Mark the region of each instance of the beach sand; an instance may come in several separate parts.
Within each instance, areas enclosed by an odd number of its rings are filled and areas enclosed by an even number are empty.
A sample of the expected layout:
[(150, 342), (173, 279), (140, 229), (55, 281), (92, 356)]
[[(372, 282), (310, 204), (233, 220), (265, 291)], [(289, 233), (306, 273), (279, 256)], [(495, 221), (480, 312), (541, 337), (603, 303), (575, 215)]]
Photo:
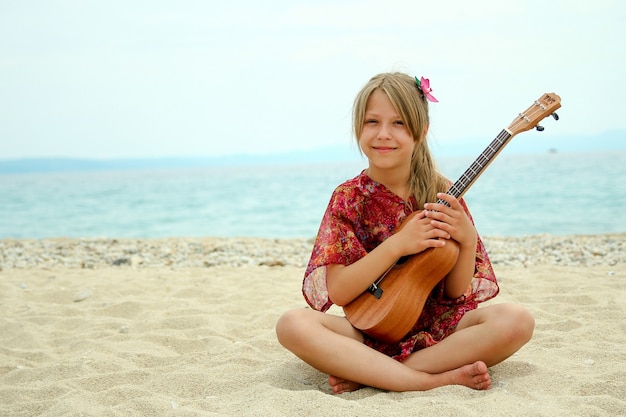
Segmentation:
[[(0, 416), (394, 416), (398, 415), (451, 416), (625, 416), (626, 412), (626, 269), (623, 244), (626, 234), (594, 237), (549, 237), (510, 239), (486, 239), (502, 291), (492, 302), (523, 303), (537, 319), (533, 339), (510, 359), (490, 369), (494, 386), (485, 392), (452, 385), (425, 392), (392, 393), (370, 388), (337, 396), (330, 393), (327, 376), (309, 367), (279, 345), (273, 328), (280, 315), (289, 308), (305, 307), (300, 285), (311, 240), (208, 239), (182, 240), (84, 240), (0, 241)], [(241, 262), (243, 252), (257, 247), (257, 253)]]

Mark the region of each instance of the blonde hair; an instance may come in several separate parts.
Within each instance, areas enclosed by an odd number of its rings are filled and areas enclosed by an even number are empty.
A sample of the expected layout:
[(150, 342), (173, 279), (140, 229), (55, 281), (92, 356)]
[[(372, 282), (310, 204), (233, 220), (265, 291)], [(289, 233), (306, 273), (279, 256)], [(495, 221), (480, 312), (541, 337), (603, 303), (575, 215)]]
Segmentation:
[(361, 90), (355, 100), (353, 108), (353, 130), (358, 144), (362, 131), (368, 99), (374, 91), (381, 90), (386, 94), (414, 139), (416, 145), (411, 158), (411, 168), (408, 185), (418, 204), (415, 210), (423, 208), (425, 202), (437, 202), (436, 193), (446, 191), (449, 184), (448, 180), (438, 172), (432, 159), (426, 138), (426, 133), (430, 122), (429, 120), (428, 103), (419, 89), (414, 78), (402, 73), (384, 73), (374, 76)]

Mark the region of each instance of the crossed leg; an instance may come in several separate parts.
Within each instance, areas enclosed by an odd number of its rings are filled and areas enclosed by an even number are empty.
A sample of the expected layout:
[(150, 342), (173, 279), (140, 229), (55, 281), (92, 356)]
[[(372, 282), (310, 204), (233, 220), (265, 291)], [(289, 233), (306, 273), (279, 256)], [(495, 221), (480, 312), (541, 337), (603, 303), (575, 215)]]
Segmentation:
[(362, 334), (349, 323), (346, 318), (306, 309), (289, 310), (279, 319), (276, 329), (280, 343), (314, 368), (330, 375), (329, 382), (335, 393), (350, 391), (365, 385), (392, 391), (426, 390), (445, 385), (462, 385), (477, 389), (488, 389), (491, 383), (487, 368), (507, 358), (529, 340), (535, 324), (532, 316), (522, 307), (511, 304), (499, 304), (468, 312), (462, 319), (453, 333), (438, 344), (414, 353), (402, 364), (364, 345)]

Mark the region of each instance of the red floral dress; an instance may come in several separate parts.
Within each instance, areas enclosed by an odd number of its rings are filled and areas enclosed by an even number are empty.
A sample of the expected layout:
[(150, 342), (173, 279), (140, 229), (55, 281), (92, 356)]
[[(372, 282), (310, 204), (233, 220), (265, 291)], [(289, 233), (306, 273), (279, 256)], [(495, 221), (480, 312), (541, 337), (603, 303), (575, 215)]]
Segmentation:
[[(309, 263), (306, 269), (302, 288), (305, 299), (312, 308), (324, 312), (332, 305), (326, 286), (327, 266), (333, 264), (350, 265), (363, 257), (392, 234), (396, 228), (411, 212), (411, 208), (417, 205), (412, 196), (408, 204), (398, 196), (381, 184), (374, 181), (363, 172), (360, 175), (339, 185), (333, 193), (321, 223)], [(478, 303), (491, 299), (498, 294), (499, 289), (495, 275), (482, 241), (478, 236), (476, 255), (476, 264), (472, 284), (464, 295), (457, 299), (445, 298), (443, 291), (443, 280), (436, 286), (427, 300), (421, 315), (411, 331), (400, 342), (388, 344), (364, 335), (365, 344), (399, 361), (403, 361), (414, 351), (436, 344), (451, 333), (466, 312), (477, 308)], [(462, 198), (461, 203), (470, 218), (471, 216)]]

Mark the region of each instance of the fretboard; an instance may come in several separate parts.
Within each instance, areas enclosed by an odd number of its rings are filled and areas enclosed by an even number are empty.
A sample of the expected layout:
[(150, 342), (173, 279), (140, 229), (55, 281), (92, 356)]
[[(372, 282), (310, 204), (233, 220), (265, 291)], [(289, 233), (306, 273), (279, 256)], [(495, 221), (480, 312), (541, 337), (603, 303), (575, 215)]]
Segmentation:
[[(500, 132), (500, 133), (486, 148), (472, 164), (465, 171), (455, 183), (450, 187), (446, 193), (455, 197), (460, 198), (487, 167), (504, 147), (512, 137), (513, 135), (505, 129)], [(447, 205), (447, 203), (439, 198), (438, 203)]]

